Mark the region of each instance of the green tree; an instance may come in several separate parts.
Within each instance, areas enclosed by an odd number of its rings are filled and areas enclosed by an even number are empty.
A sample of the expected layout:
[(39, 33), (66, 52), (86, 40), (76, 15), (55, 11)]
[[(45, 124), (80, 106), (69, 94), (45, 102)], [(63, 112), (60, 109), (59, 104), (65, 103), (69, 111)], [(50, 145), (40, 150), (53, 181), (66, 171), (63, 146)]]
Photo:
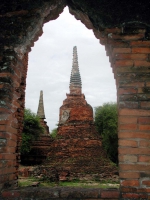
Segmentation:
[(106, 103), (102, 106), (96, 107), (95, 110), (95, 124), (99, 133), (102, 137), (102, 144), (107, 153), (109, 157), (114, 163), (118, 163), (118, 138), (117, 127), (118, 123), (117, 108), (117, 104), (115, 103)]
[(34, 140), (38, 139), (39, 135), (42, 133), (44, 133), (44, 128), (41, 126), (39, 117), (35, 114), (29, 109), (25, 109), (24, 113), (23, 126), (22, 140), (21, 151), (22, 154), (27, 154), (29, 153), (31, 149), (31, 145)]
[(57, 132), (57, 128), (56, 128), (52, 130), (50, 135), (52, 138), (56, 138)]

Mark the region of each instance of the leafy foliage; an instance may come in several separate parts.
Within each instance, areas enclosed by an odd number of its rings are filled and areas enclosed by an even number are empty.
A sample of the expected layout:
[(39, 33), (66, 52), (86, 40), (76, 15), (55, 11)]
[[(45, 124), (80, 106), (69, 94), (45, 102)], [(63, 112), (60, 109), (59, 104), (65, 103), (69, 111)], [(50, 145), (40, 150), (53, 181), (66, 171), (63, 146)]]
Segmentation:
[(21, 153), (23, 154), (27, 154), (29, 153), (31, 149), (31, 145), (34, 140), (38, 139), (38, 138), (40, 134), (44, 133), (44, 128), (41, 126), (39, 117), (34, 114), (30, 109), (25, 109), (24, 114), (23, 127), (22, 140)]
[(117, 124), (118, 119), (117, 112), (117, 104), (115, 103), (106, 103), (102, 106), (96, 107), (95, 110), (95, 124), (99, 133), (102, 137), (102, 142), (103, 146), (107, 153), (109, 157), (113, 162), (118, 163), (118, 143)]
[(56, 138), (57, 134), (57, 128), (56, 128), (52, 130), (50, 135), (52, 138)]

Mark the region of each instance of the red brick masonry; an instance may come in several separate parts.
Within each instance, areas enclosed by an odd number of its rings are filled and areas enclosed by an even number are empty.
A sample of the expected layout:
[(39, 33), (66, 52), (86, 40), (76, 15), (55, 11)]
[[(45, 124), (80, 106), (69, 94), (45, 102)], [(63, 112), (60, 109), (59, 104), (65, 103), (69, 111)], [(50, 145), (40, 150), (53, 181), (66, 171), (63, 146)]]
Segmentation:
[(77, 188), (65, 187), (45, 188), (41, 188), (35, 187), (37, 188), (29, 187), (28, 188), (12, 190), (6, 191), (8, 190), (6, 190), (2, 192), (2, 196), (0, 198), (2, 200), (47, 200), (66, 200), (64, 199), (71, 200), (105, 200), (109, 199), (114, 200), (118, 200), (119, 198), (119, 190), (115, 189), (98, 189), (100, 188), (94, 189)]

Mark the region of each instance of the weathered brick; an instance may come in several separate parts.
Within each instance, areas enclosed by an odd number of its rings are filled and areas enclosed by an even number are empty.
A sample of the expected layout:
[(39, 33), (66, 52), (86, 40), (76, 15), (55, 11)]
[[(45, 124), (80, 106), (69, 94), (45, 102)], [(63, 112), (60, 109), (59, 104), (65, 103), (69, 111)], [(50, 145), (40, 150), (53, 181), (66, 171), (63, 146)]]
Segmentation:
[(113, 52), (112, 53), (113, 55), (117, 53), (131, 53), (131, 48), (113, 48)]
[(139, 162), (143, 162), (150, 163), (150, 156), (147, 156), (143, 155), (138, 157), (140, 158), (139, 159), (138, 158)]
[[(133, 102), (138, 101), (136, 102), (145, 101), (149, 101), (150, 99), (150, 95), (148, 94), (143, 94), (145, 93), (141, 94), (133, 94), (119, 95), (121, 96), (118, 95), (119, 102), (120, 101), (131, 101)], [(141, 110), (143, 109), (139, 109), (139, 111)]]
[(138, 194), (139, 193), (143, 192), (148, 193), (150, 193), (150, 188), (141, 188), (137, 189)]
[[(124, 193), (128, 193), (137, 192), (137, 188), (133, 187), (121, 186), (120, 187), (120, 188), (123, 194)], [(131, 172), (130, 171), (130, 173), (131, 173)]]
[(105, 31), (107, 34), (110, 33), (121, 33), (122, 32), (121, 28), (116, 27), (114, 28), (106, 28)]
[(135, 187), (139, 186), (139, 181), (135, 179), (136, 180), (127, 180), (121, 181), (121, 184), (122, 186)]
[(10, 166), (12, 167), (6, 168), (5, 172), (6, 170), (6, 174), (10, 173), (11, 175), (16, 173), (17, 171), (16, 167), (14, 166)]
[(17, 145), (17, 141), (11, 140), (7, 140), (7, 146), (12, 147), (16, 147)]
[(119, 198), (119, 191), (115, 190), (109, 190), (111, 191), (107, 190), (105, 191), (104, 189), (101, 193), (101, 198), (105, 198), (108, 199), (113, 197), (114, 198)]
[(146, 87), (150, 87), (150, 83), (149, 80), (146, 80)]
[(6, 130), (7, 132), (17, 134), (17, 129), (16, 129), (12, 127), (7, 125), (6, 128)]
[[(18, 129), (18, 125), (19, 125), (16, 119), (16, 122), (14, 119), (11, 123), (11, 127), (17, 129)], [(22, 126), (20, 125), (20, 127), (24, 127)]]
[(20, 196), (20, 193), (17, 191), (3, 191), (2, 193), (2, 197), (7, 198), (11, 198), (9, 197), (13, 198), (11, 197), (15, 198)]
[(6, 125), (8, 122), (8, 120), (0, 120), (0, 127), (2, 125)]
[(141, 184), (148, 186), (146, 187), (150, 187), (150, 180), (145, 180), (141, 182), (143, 183)]
[(133, 140), (129, 140), (123, 139), (125, 140), (121, 139), (123, 140), (119, 140), (119, 146), (126, 146), (127, 147), (128, 146), (133, 147), (137, 147), (138, 146), (138, 142)]
[(1, 149), (0, 150), (1, 153), (5, 152), (6, 153), (12, 153), (12, 154), (16, 152), (16, 148), (15, 147), (11, 147), (7, 146), (8, 147), (4, 147)]
[(137, 161), (137, 156), (133, 155), (123, 155), (122, 157), (122, 154), (120, 158), (119, 156), (119, 161), (121, 161), (127, 163), (136, 163)]
[(17, 107), (15, 108), (20, 108), (20, 106), (19, 101), (18, 103), (15, 99), (12, 104), (12, 106)]
[(1, 160), (0, 163), (0, 167), (4, 167), (2, 168), (14, 166), (15, 164), (14, 160), (5, 160), (5, 163), (4, 160)]
[(140, 101), (141, 108), (150, 108), (150, 102), (149, 101), (145, 101), (145, 103), (143, 100), (141, 103)]
[(143, 199), (147, 199), (147, 194), (143, 194), (133, 193), (125, 193), (127, 194), (122, 194), (122, 197), (125, 199), (129, 199), (127, 200), (132, 199), (130, 200), (137, 199), (138, 200)]
[[(147, 93), (145, 94), (149, 93), (150, 89), (150, 87), (142, 87), (138, 88), (138, 93)], [(141, 103), (142, 103), (142, 102), (141, 101)]]
[(135, 60), (134, 62), (134, 66), (143, 66), (150, 67), (150, 62), (146, 61), (137, 60), (139, 61)]
[(122, 115), (133, 116), (149, 116), (150, 114), (149, 115), (149, 110), (137, 109), (129, 109), (123, 108), (125, 109), (120, 109), (119, 111), (119, 115), (124, 116)]
[(120, 178), (131, 179), (136, 179), (140, 178), (140, 173), (138, 172), (120, 172), (119, 175)]
[(7, 153), (3, 153), (2, 158), (2, 159), (7, 160), (16, 160), (16, 155), (14, 154)]
[(140, 124), (144, 124), (149, 125), (150, 123), (150, 117), (139, 117), (138, 120), (139, 125)]
[(119, 108), (132, 108), (133, 109), (134, 108), (135, 109), (139, 107), (139, 102), (127, 101), (121, 101), (118, 103), (119, 105), (118, 104)]
[(120, 171), (131, 171), (129, 172), (134, 171), (132, 172), (141, 171), (149, 172), (149, 165), (145, 164), (146, 165), (142, 164), (120, 164)]
[(5, 125), (1, 125), (0, 128), (1, 133), (2, 132), (6, 130), (6, 126)]
[(124, 41), (119, 40), (121, 41), (115, 40), (113, 40), (108, 38), (107, 41), (110, 46), (111, 44), (111, 47), (118, 48), (122, 48), (120, 47), (125, 48), (129, 47), (129, 43)]
[(99, 42), (102, 46), (103, 45), (107, 44), (107, 38), (103, 37), (99, 37)]
[(119, 130), (137, 130), (137, 124), (119, 124)]
[(125, 54), (121, 53), (123, 54), (119, 53), (116, 53), (115, 58), (119, 60), (131, 60), (129, 59), (134, 60), (146, 60), (148, 56), (146, 55), (148, 54), (131, 54), (127, 53)]
[(132, 46), (145, 47), (149, 47), (150, 45), (150, 41), (146, 41), (140, 40), (142, 41), (131, 41), (130, 44)]
[(111, 37), (110, 38), (118, 40), (121, 39), (124, 41), (128, 41), (135, 40), (143, 39), (145, 37), (144, 34), (145, 33), (131, 34), (133, 35), (129, 34), (131, 35), (126, 35), (116, 34), (110, 33), (111, 34), (109, 37), (109, 33), (108, 36), (108, 38)]
[[(122, 192), (125, 193), (145, 193), (150, 191), (150, 189), (146, 188), (138, 188), (132, 187), (122, 186), (120, 187)], [(131, 171), (131, 173), (132, 173), (132, 172)], [(133, 173), (134, 173), (134, 172), (133, 171)]]
[(8, 174), (6, 175), (11, 174), (16, 172), (16, 168), (14, 167), (8, 167), (6, 168), (6, 167), (2, 169), (4, 170), (0, 170), (0, 175), (3, 175)]
[(134, 80), (124, 80), (126, 81), (120, 80), (119, 83), (120, 87), (121, 86), (129, 87), (127, 86), (131, 87), (129, 86), (133, 87), (133, 86), (137, 88), (140, 87), (144, 87), (144, 81), (140, 81), (142, 82), (136, 80), (132, 81)]
[(133, 132), (127, 131), (129, 132), (125, 131), (120, 132), (119, 130), (118, 137), (121, 138), (127, 138), (125, 139), (129, 138), (132, 139), (130, 138), (136, 139), (134, 138), (139, 139), (139, 138), (142, 139), (149, 139), (150, 138), (150, 134), (147, 132), (148, 133), (144, 132), (140, 132), (138, 131), (136, 132), (137, 131)]
[(146, 140), (142, 140), (139, 142), (139, 146), (142, 147), (150, 147), (150, 141)]
[(139, 130), (145, 131), (149, 131), (150, 129), (150, 125), (142, 125), (140, 124), (139, 126)]
[(124, 124), (130, 124), (131, 123), (132, 124), (136, 124), (137, 122), (137, 117), (129, 117), (123, 116), (119, 116), (118, 121), (119, 123)]
[(0, 146), (3, 147), (1, 146), (6, 146), (6, 144), (7, 140), (4, 138), (0, 138)]
[[(148, 82), (146, 82), (148, 83), (143, 86), (145, 87), (139, 87), (138, 89), (138, 93), (145, 93), (145, 97), (148, 96), (149, 92), (150, 94), (150, 86)], [(142, 100), (146, 102), (148, 100), (150, 100), (146, 98)], [(144, 80), (145, 82), (148, 80)], [(148, 87), (148, 85), (149, 85), (149, 86)]]
[(145, 36), (145, 31), (141, 30), (138, 34), (126, 35), (123, 36), (122, 39), (128, 41), (135, 40), (133, 41), (143, 39)]
[(131, 60), (116, 60), (114, 64), (115, 64), (115, 67), (125, 66), (123, 67), (129, 66), (133, 66), (133, 61)]
[(149, 80), (150, 74), (150, 73), (140, 71), (136, 72), (134, 71), (130, 73), (126, 72), (120, 73), (117, 72), (115, 75), (116, 79), (120, 82), (122, 81), (126, 81), (130, 80), (128, 81), (132, 80), (135, 81), (133, 80), (138, 81), (136, 80), (145, 81), (143, 82), (147, 81), (148, 78)]
[(118, 94), (128, 94), (137, 93), (138, 90), (135, 88), (119, 88), (118, 90)]
[(8, 72), (4, 73), (0, 73), (0, 77), (7, 77), (7, 78), (12, 76), (12, 74)]
[(146, 148), (128, 148), (130, 147), (126, 148), (122, 148), (120, 146), (118, 150), (119, 154), (130, 154), (143, 155), (141, 154), (149, 155), (150, 153), (150, 149)]
[[(120, 73), (125, 72), (123, 73), (132, 72), (130, 73), (137, 72), (144, 72), (142, 73), (148, 72), (149, 73), (150, 72), (149, 67), (145, 66), (129, 66), (123, 67), (125, 66), (120, 66), (116, 68), (115, 69), (115, 73)], [(127, 81), (129, 81), (128, 79)], [(145, 82), (144, 83), (145, 85)]]
[(2, 138), (11, 139), (15, 141), (17, 140), (17, 136), (16, 135), (12, 133), (13, 134), (6, 132), (0, 132), (0, 137)]
[(150, 53), (150, 48), (146, 47), (145, 48), (143, 47), (133, 47), (132, 49), (132, 53), (142, 53), (140, 54), (146, 53)]

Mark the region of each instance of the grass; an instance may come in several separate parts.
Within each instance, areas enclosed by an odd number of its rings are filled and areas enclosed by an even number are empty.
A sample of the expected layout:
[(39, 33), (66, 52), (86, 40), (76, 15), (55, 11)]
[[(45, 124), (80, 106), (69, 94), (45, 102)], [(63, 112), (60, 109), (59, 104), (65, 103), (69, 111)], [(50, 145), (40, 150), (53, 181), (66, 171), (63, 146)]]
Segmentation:
[(104, 188), (102, 189), (107, 188), (113, 188), (111, 187), (116, 188), (120, 187), (119, 186), (118, 184), (110, 183), (103, 183), (96, 181), (81, 181), (77, 182), (73, 181), (71, 182), (60, 182), (59, 185), (62, 186), (68, 187), (68, 186), (72, 187), (76, 187), (89, 188)]
[(30, 177), (28, 178), (22, 178), (24, 179), (20, 178), (19, 181), (19, 187), (24, 187), (31, 186), (33, 182), (40, 182), (40, 187), (53, 187), (57, 186), (70, 187), (74, 187), (91, 188), (104, 188), (102, 189), (111, 188), (119, 188), (119, 183), (110, 181), (102, 181), (104, 182), (96, 181), (82, 181), (78, 180), (70, 181), (62, 181), (57, 183), (48, 181), (41, 180), (40, 178)]
[(29, 178), (22, 178), (24, 179), (20, 178), (19, 179), (18, 183), (19, 187), (25, 187), (33, 185), (31, 184), (35, 182), (40, 182), (40, 187), (52, 187), (56, 186), (56, 183), (53, 182), (43, 181), (39, 178), (31, 177), (27, 177)]

